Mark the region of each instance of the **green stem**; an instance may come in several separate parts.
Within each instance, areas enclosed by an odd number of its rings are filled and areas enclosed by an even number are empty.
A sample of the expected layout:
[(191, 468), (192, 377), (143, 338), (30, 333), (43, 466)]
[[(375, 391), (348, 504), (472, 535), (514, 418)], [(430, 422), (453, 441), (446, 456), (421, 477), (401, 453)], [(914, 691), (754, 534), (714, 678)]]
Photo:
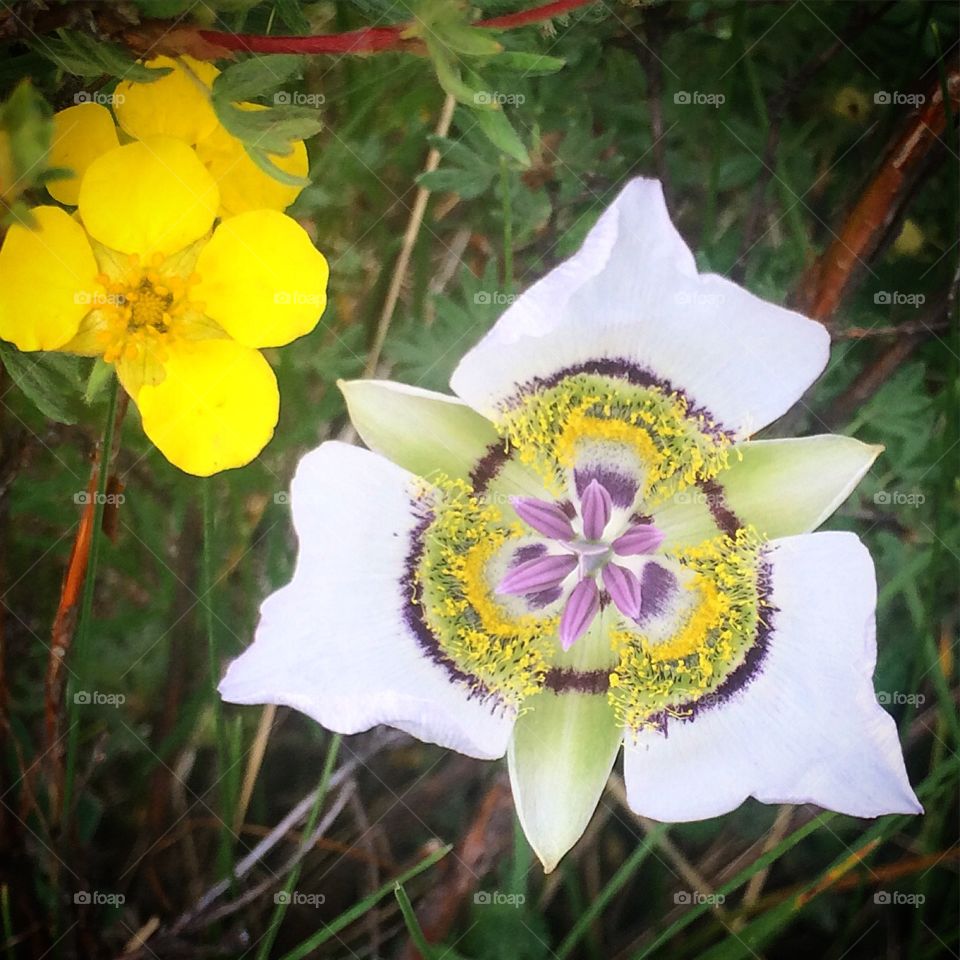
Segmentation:
[(505, 157), (501, 157), (500, 161), (502, 198), (503, 204), (503, 263), (505, 292), (509, 295), (513, 292), (514, 279), (513, 248), (512, 207), (508, 164)]
[(74, 694), (85, 689), (88, 679), (87, 661), (91, 620), (98, 560), (102, 541), (102, 523), (114, 435), (119, 389), (118, 379), (114, 378), (109, 389), (107, 413), (98, 462), (99, 473), (90, 539), (90, 546), (77, 625), (72, 647), (72, 665), (67, 687), (67, 719), (68, 723), (65, 772), (62, 807), (64, 821), (69, 817), (75, 779), (79, 730), (78, 705)]
[[(284, 886), (284, 895), (278, 899), (267, 930), (261, 942), (255, 960), (267, 960), (286, 913), (293, 892), (301, 874), (302, 860), (290, 873)], [(312, 835), (326, 796), (330, 780), (342, 741), (341, 735), (335, 734), (331, 739), (315, 798), (303, 834), (306, 842)]]
[(203, 512), (203, 543), (201, 569), (201, 600), (207, 644), (209, 681), (217, 744), (218, 768), (218, 781), (221, 823), (218, 856), (218, 865), (222, 876), (233, 876), (233, 851), (232, 832), (229, 825), (233, 819), (230, 787), (228, 778), (229, 766), (229, 754), (226, 729), (222, 706), (217, 690), (220, 671), (220, 659), (213, 603), (214, 578), (213, 571), (213, 558), (215, 547), (215, 531), (213, 489), (213, 478), (201, 481)]

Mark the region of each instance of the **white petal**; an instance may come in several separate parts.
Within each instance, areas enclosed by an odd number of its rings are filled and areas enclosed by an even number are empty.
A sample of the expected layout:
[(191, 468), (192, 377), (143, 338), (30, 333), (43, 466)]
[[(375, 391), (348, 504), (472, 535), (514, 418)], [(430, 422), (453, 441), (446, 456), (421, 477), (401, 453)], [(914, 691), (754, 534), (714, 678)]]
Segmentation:
[(620, 360), (680, 390), (738, 437), (749, 435), (786, 412), (820, 373), (828, 358), (829, 336), (821, 325), (757, 297), (720, 276), (697, 274), (694, 258), (670, 220), (658, 181), (633, 179), (598, 221), (580, 253), (547, 276), (511, 305), (488, 335), (464, 357), (451, 379), (452, 390), (482, 414), (495, 419), (522, 384), (597, 360)]
[(655, 510), (655, 522), (666, 534), (671, 545), (693, 545), (717, 534), (718, 525), (711, 514), (711, 507), (723, 520), (723, 511), (729, 510), (738, 525), (752, 525), (766, 538), (770, 539), (810, 532), (826, 520), (849, 496), (883, 449), (843, 435), (822, 435), (809, 437), (741, 442), (730, 454), (730, 467), (719, 475), (708, 490), (686, 488)]
[(408, 598), (402, 582), (411, 539), (419, 520), (412, 506), (412, 475), (374, 453), (332, 441), (303, 457), (292, 485), (293, 519), (301, 549), (292, 583), (265, 600), (254, 644), (230, 666), (219, 688), (224, 699), (236, 703), (277, 703), (297, 708), (328, 728), (344, 734), (358, 733), (378, 724), (392, 725), (417, 737), (481, 759), (504, 755), (514, 716), (491, 703), (469, 698), (467, 687), (453, 680), (447, 670), (427, 657), (403, 617)]
[(628, 733), (625, 748), (625, 775), (630, 805), (639, 814), (666, 821), (696, 820), (726, 813), (751, 795), (767, 803), (810, 803), (860, 817), (923, 812), (907, 780), (895, 723), (876, 701), (872, 680), (876, 657), (875, 620), (876, 587), (872, 559), (854, 534), (827, 532), (780, 539), (771, 545), (773, 627), (768, 650), (756, 676), (728, 700), (700, 711), (692, 720), (670, 722), (666, 734), (645, 730), (633, 743)]

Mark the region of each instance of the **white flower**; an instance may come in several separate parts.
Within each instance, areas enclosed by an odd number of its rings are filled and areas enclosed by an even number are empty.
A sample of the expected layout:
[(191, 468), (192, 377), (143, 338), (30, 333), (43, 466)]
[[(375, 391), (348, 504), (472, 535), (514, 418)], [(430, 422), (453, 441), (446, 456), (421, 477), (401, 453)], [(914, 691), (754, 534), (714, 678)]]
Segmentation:
[(387, 724), (476, 758), (507, 758), (522, 827), (547, 870), (553, 869), (588, 824), (622, 744), (629, 804), (638, 813), (667, 822), (724, 814), (750, 795), (769, 803), (810, 803), (864, 817), (921, 811), (907, 780), (894, 724), (873, 692), (875, 583), (870, 555), (853, 533), (810, 533), (846, 498), (880, 451), (841, 435), (751, 442), (745, 438), (789, 410), (825, 366), (830, 341), (821, 325), (760, 299), (718, 275), (698, 275), (692, 255), (669, 220), (658, 182), (635, 179), (601, 217), (578, 254), (530, 288), (461, 362), (450, 384), (459, 399), (384, 381), (343, 384), (353, 422), (371, 451), (328, 442), (302, 459), (291, 496), (301, 551), (293, 581), (266, 601), (254, 644), (231, 666), (219, 689), (229, 702), (289, 704), (342, 734)]

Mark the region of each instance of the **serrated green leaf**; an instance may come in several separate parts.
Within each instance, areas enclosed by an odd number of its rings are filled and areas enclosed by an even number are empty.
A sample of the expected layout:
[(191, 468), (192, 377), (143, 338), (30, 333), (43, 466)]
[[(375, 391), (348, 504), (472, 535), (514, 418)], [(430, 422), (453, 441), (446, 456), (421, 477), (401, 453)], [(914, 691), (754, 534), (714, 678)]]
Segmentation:
[(52, 420), (66, 424), (73, 424), (78, 421), (74, 409), (80, 379), (80, 358), (52, 353), (25, 354), (6, 342), (0, 342), (0, 358), (13, 381), (40, 412)]
[(515, 129), (502, 110), (492, 111), (477, 110), (475, 116), (477, 125), (496, 147), (526, 167), (530, 167), (530, 160), (526, 149)]
[(462, 104), (476, 108), (486, 110), (495, 109), (495, 105), (489, 103), (483, 97), (482, 85), (473, 87), (464, 82), (460, 74), (459, 67), (455, 65), (448, 52), (440, 46), (428, 40), (427, 45), (437, 76), (438, 81), (445, 92), (449, 94)]
[(84, 392), (84, 401), (89, 405), (96, 401), (110, 382), (114, 374), (114, 367), (104, 362), (102, 358), (97, 357), (91, 369)]
[(127, 50), (119, 45), (77, 32), (60, 29), (57, 38), (45, 38), (43, 42), (30, 47), (35, 52), (44, 56), (69, 73), (85, 77), (101, 77), (105, 75), (137, 82), (150, 82), (170, 72), (169, 68), (149, 68), (137, 62)]
[(276, 0), (275, 8), (280, 17), (292, 32), (300, 34), (308, 34), (311, 29), (310, 23), (300, 6), (298, 0)]
[(284, 170), (275, 164), (271, 158), (273, 155), (262, 149), (244, 143), (244, 148), (255, 164), (269, 176), (286, 185), (297, 187), (305, 187), (310, 186), (311, 182), (309, 178), (299, 177)]
[(494, 57), (490, 58), (489, 62), (491, 66), (506, 70), (519, 72), (530, 76), (547, 75), (555, 73), (566, 66), (566, 61), (561, 58), (538, 54), (518, 51), (505, 51)]
[(451, 167), (425, 173), (416, 178), (419, 185), (429, 190), (438, 192), (443, 191), (456, 193), (464, 199), (472, 199), (482, 194), (489, 187), (493, 174), (485, 175), (485, 171), (477, 169), (469, 170), (457, 167)]
[(297, 55), (281, 55), (259, 56), (254, 55), (248, 59), (233, 64), (220, 73), (215, 80), (212, 88), (214, 100), (221, 99), (225, 102), (249, 101), (259, 97), (270, 95), (302, 74), (304, 58)]
[(448, 28), (439, 38), (442, 44), (455, 52), (470, 56), (492, 56), (498, 54), (503, 49), (502, 45), (488, 32), (470, 25), (465, 24)]
[(287, 106), (255, 111), (241, 109), (219, 98), (214, 98), (214, 106), (219, 120), (226, 130), (246, 144), (272, 154), (287, 155), (292, 148), (292, 141), (305, 140), (317, 133), (324, 125), (312, 108)]
[(34, 88), (29, 80), (25, 79), (19, 84), (0, 110), (0, 128), (6, 135), (6, 143), (12, 162), (14, 175), (18, 188), (14, 193), (22, 193), (25, 188), (37, 182), (38, 176), (46, 170), (46, 158), (53, 134), (52, 111), (41, 95)]

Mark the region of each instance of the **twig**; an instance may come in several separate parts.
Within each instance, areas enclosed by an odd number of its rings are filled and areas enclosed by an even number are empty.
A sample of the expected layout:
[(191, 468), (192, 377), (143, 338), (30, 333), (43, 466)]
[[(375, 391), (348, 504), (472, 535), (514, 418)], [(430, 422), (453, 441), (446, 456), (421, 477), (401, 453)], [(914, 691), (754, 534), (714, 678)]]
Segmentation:
[[(775, 820), (762, 846), (760, 855), (762, 856), (776, 847), (783, 839), (788, 831), (793, 818), (794, 808), (788, 805), (782, 805), (778, 810)], [(750, 878), (740, 906), (745, 910), (749, 910), (759, 900), (770, 871), (769, 865), (760, 869)], [(743, 916), (736, 917), (730, 927), (735, 931), (742, 929), (746, 922)]]
[(233, 833), (238, 834), (242, 826), (246, 813), (265, 753), (266, 748), (276, 715), (277, 709), (276, 704), (267, 704), (263, 709), (245, 770), (240, 796), (236, 807), (233, 824)]
[[(902, 210), (910, 191), (945, 130), (947, 113), (941, 83), (938, 77), (929, 88), (922, 109), (911, 115), (875, 175), (847, 217), (835, 240), (801, 280), (795, 304), (810, 317), (828, 323), (854, 279), (861, 272), (857, 269), (874, 255)], [(960, 68), (955, 63), (947, 72), (946, 85), (953, 115), (960, 106)]]
[[(271, 54), (347, 54), (378, 53), (391, 50), (418, 49), (423, 46), (413, 33), (411, 23), (383, 27), (365, 28), (340, 34), (304, 36), (270, 36), (203, 30), (196, 31), (197, 35), (210, 46), (225, 51), (240, 51)], [(478, 21), (472, 25), (476, 28), (507, 30), (545, 21), (590, 4), (595, 0), (557, 0), (547, 4), (501, 16)]]
[[(417, 191), (399, 255), (391, 279), (383, 309), (381, 313), (373, 344), (368, 355), (363, 375), (368, 378), (374, 375), (407, 272), (411, 255), (422, 225), (430, 190), (420, 185)], [(445, 98), (435, 130), (436, 137), (445, 137), (449, 131), (456, 103), (455, 98), (449, 94)], [(436, 147), (431, 147), (424, 168), (424, 173), (433, 172), (439, 164), (440, 155)]]

